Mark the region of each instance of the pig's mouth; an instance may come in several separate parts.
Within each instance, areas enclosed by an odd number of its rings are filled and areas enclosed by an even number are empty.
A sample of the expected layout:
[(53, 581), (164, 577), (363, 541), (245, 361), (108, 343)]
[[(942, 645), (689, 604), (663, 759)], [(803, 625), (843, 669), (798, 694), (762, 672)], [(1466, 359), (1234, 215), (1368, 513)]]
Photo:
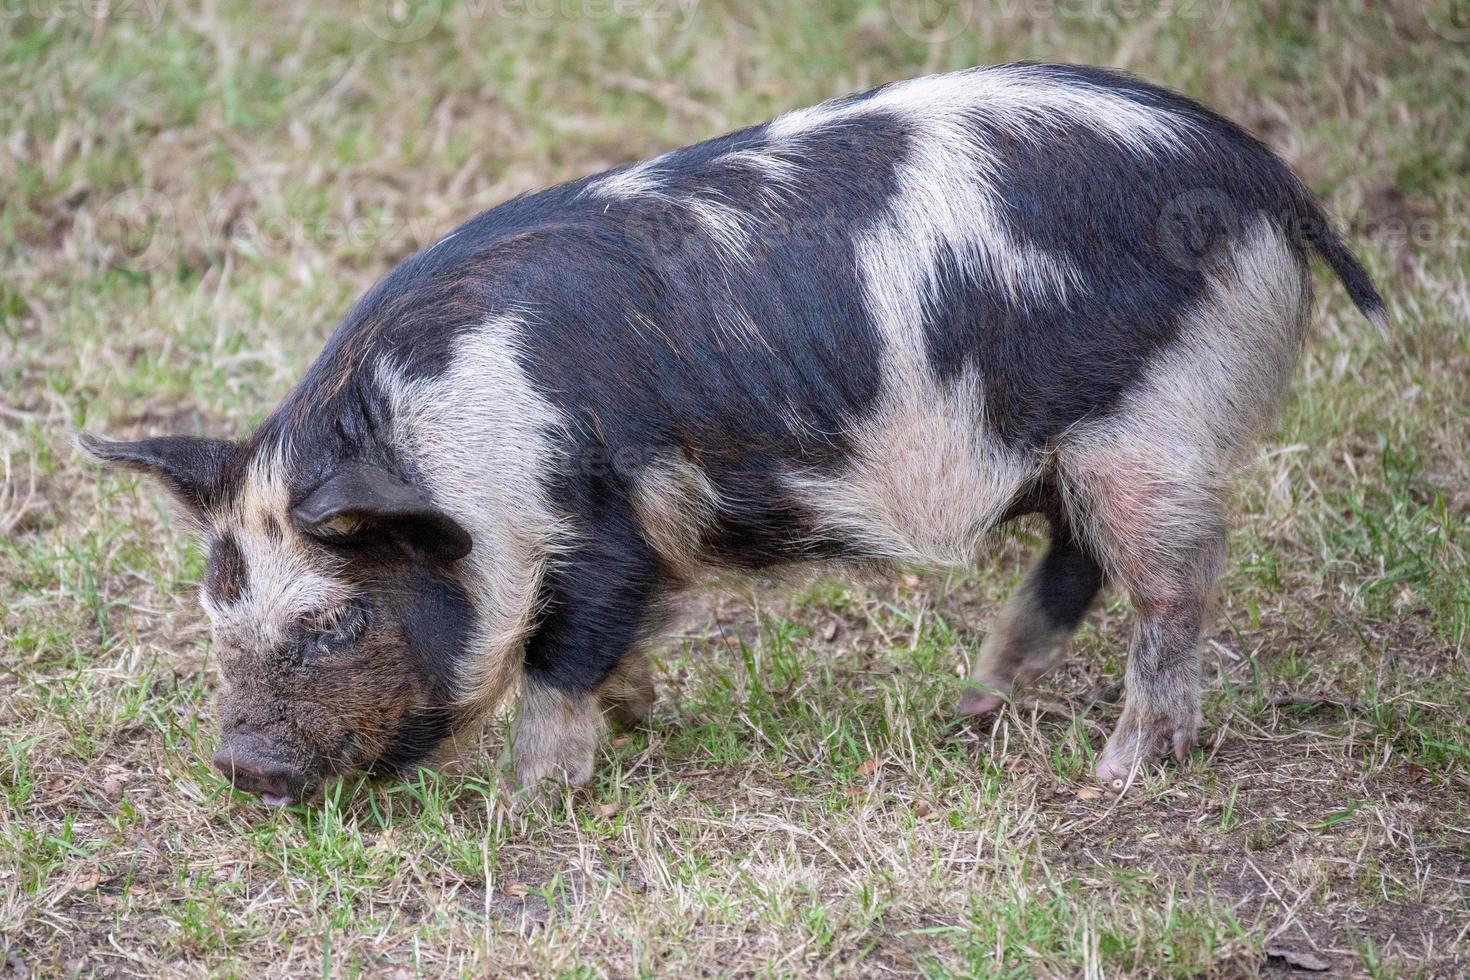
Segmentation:
[(252, 731), (239, 731), (229, 734), (213, 760), (214, 765), (235, 789), (258, 796), (269, 807), (285, 807), (305, 799), (319, 779), (291, 763), (284, 752), (271, 740)]

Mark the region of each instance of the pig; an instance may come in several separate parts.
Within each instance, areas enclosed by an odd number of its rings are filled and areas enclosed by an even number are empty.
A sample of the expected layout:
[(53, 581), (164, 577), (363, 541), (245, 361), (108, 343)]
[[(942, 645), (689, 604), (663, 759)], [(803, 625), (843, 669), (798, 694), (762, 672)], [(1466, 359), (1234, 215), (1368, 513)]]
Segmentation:
[(96, 460), (155, 476), (201, 528), (208, 555), (201, 594), (222, 675), (218, 769), (237, 787), (274, 806), (303, 800), (335, 776), (408, 772), (519, 690), (510, 754), (520, 786), (587, 783), (608, 721), (646, 723), (655, 698), (648, 656), (680, 595), (714, 573), (975, 565), (998, 527), (1028, 515), (1049, 531), (1050, 544), (1001, 609), (974, 660), (957, 712), (984, 718), (1053, 664), (1105, 583), (1125, 594), (1135, 614), (1120, 720), (1098, 755), (1096, 778), (1118, 791), (1154, 760), (1190, 754), (1201, 722), (1199, 641), (1224, 560), (1231, 470), (1270, 429), (1310, 327), (1312, 254), (1323, 259), (1370, 322), (1384, 330), (1385, 303), (1302, 182), (1256, 138), (1198, 103), (1115, 70), (1018, 62), (898, 82), (500, 204), (402, 262), (348, 312), (302, 380), (254, 433), (239, 441), (175, 435), (124, 442), (78, 437)]

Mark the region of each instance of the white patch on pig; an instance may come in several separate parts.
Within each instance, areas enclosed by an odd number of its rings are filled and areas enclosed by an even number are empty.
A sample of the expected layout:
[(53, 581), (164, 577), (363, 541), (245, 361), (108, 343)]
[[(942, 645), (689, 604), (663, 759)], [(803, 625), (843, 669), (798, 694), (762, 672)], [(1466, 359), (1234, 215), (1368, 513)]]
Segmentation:
[(460, 706), (478, 713), (493, 709), (520, 673), (523, 646), (533, 622), (539, 585), (548, 561), (564, 547), (569, 533), (547, 498), (543, 481), (559, 460), (554, 435), (565, 427), (562, 418), (522, 371), (518, 355), (527, 316), (507, 313), (494, 316), (458, 337), (446, 371), (431, 378), (409, 378), (386, 359), (378, 364), (377, 380), (388, 398), (393, 422), (392, 443), (410, 457), (432, 499), (468, 531), (473, 543), (471, 552), (458, 564), (478, 614), (472, 651), (458, 686)]
[(343, 605), (352, 594), (349, 585), (337, 576), (333, 557), (320, 547), (311, 547), (291, 527), (283, 449), (260, 455), (252, 462), (231, 510), (212, 519), (217, 534), (232, 537), (241, 553), (246, 574), (241, 596), (230, 602), (220, 602), (201, 589), (200, 597), (225, 658), (230, 650), (264, 653), (286, 642), (293, 627), (302, 617), (328, 614)]
[(921, 121), (928, 115), (949, 119), (968, 114), (981, 114), (1010, 128), (1019, 139), (1061, 133), (1080, 125), (1111, 137), (1136, 152), (1146, 154), (1186, 145), (1195, 129), (1192, 122), (1161, 107), (1145, 105), (1127, 95), (1078, 78), (1061, 76), (1042, 65), (1001, 65), (928, 76), (892, 83), (862, 99), (836, 100), (781, 115), (767, 127), (771, 139), (802, 139), (830, 123), (876, 113), (895, 113)]
[[(581, 196), (626, 202), (655, 201), (681, 210), (693, 217), (710, 238), (715, 254), (725, 262), (740, 263), (747, 261), (754, 217), (724, 201), (717, 189), (707, 188), (679, 193), (670, 189), (667, 180), (657, 171), (669, 155), (665, 154), (593, 180), (581, 191)], [(666, 242), (653, 241), (673, 249), (687, 248), (672, 231)]]
[(703, 536), (716, 520), (720, 506), (718, 494), (704, 470), (681, 456), (672, 456), (648, 465), (636, 476), (631, 495), (631, 502), (646, 541), (669, 571), (686, 581), (698, 578), (704, 570), (705, 558), (701, 544)]
[(892, 375), (879, 408), (848, 431), (854, 448), (846, 468), (836, 476), (806, 472), (789, 473), (786, 481), (796, 495), (815, 515), (818, 528), (827, 535), (854, 542), (876, 557), (917, 564), (972, 565), (985, 535), (994, 527), (1016, 494), (1036, 475), (1041, 465), (1035, 455), (1009, 450), (986, 432), (977, 379), (967, 371), (952, 385), (929, 380), (927, 390)]
[(591, 181), (581, 192), (582, 196), (612, 199), (630, 199), (659, 192), (663, 185), (656, 171), (663, 158), (656, 157), (629, 166)]
[(879, 325), (898, 357), (922, 359), (921, 310), (938, 286), (939, 258), (947, 249), (958, 259), (967, 278), (995, 284), (1014, 303), (1058, 302), (1083, 285), (1083, 274), (1067, 259), (1016, 240), (1007, 227), (1002, 186), (1007, 176), (974, 121), (978, 118), (1006, 127), (1018, 141), (1045, 141), (1083, 127), (1111, 139), (1134, 153), (1150, 155), (1183, 147), (1193, 129), (1190, 121), (1082, 81), (1060, 78), (1032, 66), (1004, 66), (926, 77), (889, 85), (864, 100), (825, 104), (787, 114), (769, 124), (769, 138), (798, 153), (803, 144), (821, 140), (823, 129), (833, 123), (880, 113), (900, 117), (909, 129), (907, 155), (895, 174), (896, 191), (879, 226), (863, 235), (858, 246), (860, 274)]
[(752, 169), (766, 181), (762, 188), (768, 201), (778, 202), (788, 196), (799, 192), (805, 168), (794, 159), (789, 151), (771, 147), (757, 147), (731, 151), (714, 158), (713, 166), (736, 166)]

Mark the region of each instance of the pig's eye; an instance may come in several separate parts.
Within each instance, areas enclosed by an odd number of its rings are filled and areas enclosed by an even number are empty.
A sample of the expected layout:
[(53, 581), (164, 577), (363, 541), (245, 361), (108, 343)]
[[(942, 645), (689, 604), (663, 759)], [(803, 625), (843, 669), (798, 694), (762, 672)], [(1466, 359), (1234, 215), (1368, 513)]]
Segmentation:
[(308, 625), (307, 632), (312, 647), (330, 650), (356, 642), (365, 632), (367, 624), (367, 611), (365, 606), (354, 602), (340, 610), (327, 615)]

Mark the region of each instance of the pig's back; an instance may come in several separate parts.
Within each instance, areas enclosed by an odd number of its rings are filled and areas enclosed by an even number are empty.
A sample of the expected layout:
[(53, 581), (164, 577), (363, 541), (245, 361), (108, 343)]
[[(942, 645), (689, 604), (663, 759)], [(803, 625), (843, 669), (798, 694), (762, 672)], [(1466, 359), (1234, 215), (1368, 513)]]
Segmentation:
[[(1115, 412), (1208, 302), (1215, 281), (1265, 226), (1273, 263), (1304, 268), (1295, 228), (1302, 218), (1321, 217), (1289, 171), (1243, 131), (1187, 100), (1113, 72), (1062, 66), (1011, 65), (902, 82), (806, 110), (624, 168), (506, 202), (405, 262), (368, 296), (334, 337), (316, 371), (347, 370), (364, 349), (392, 350), (397, 371), (430, 379), (455, 361), (483, 321), (518, 323), (514, 354), (529, 384), (567, 424), (565, 454), (583, 470), (689, 467), (722, 504), (712, 546), (762, 565), (799, 538), (816, 554), (849, 547), (823, 538), (810, 519), (824, 479), (866, 466), (880, 497), (918, 486), (917, 499), (893, 504), (919, 514), (980, 481), (984, 500), (954, 528), (934, 529), (935, 547), (968, 534), (1031, 477), (1031, 460), (1070, 428)], [(1301, 318), (1285, 312), (1279, 330), (1295, 330)]]

